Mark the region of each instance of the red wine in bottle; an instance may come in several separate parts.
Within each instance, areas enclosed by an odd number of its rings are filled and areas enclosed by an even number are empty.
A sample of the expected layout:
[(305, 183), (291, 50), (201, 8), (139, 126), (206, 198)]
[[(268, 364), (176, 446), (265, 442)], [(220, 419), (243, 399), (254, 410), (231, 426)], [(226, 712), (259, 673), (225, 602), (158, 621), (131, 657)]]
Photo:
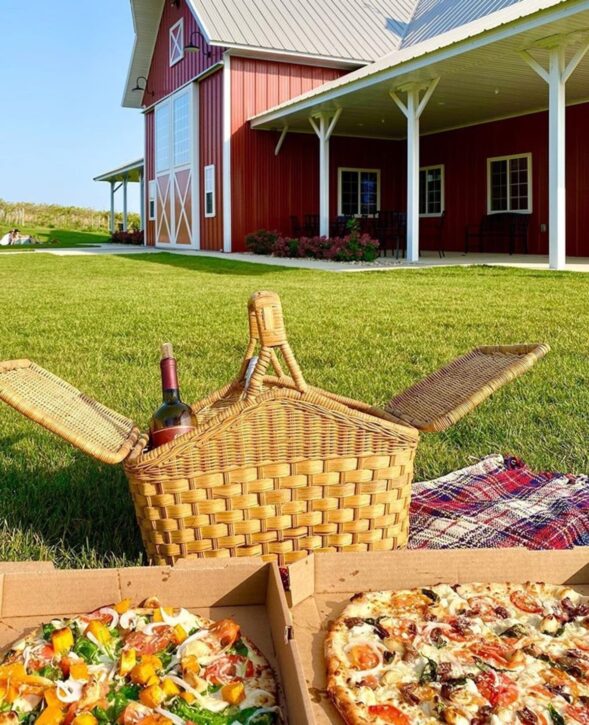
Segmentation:
[(162, 354), (160, 364), (162, 383), (163, 403), (153, 416), (150, 423), (150, 449), (156, 448), (194, 429), (197, 423), (191, 408), (181, 400), (178, 381), (176, 361), (173, 355), (173, 349), (171, 343), (162, 344)]

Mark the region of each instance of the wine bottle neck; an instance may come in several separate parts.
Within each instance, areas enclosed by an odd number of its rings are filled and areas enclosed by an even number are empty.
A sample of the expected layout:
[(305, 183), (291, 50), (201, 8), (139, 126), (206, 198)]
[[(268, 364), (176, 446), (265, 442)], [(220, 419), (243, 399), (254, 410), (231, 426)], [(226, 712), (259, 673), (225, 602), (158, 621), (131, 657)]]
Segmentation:
[(173, 358), (165, 358), (160, 361), (160, 365), (162, 381), (162, 390), (163, 398), (166, 403), (177, 402), (180, 398), (176, 364), (176, 360)]

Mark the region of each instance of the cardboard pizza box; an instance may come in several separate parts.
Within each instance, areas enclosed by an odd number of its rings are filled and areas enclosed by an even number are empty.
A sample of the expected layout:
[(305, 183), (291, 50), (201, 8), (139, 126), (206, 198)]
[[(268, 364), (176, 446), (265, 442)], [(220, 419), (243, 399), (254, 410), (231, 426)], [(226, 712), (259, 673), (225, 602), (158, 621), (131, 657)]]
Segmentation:
[(46, 562), (0, 563), (0, 650), (52, 617), (85, 613), (128, 597), (136, 604), (149, 596), (156, 596), (167, 606), (182, 607), (213, 619), (232, 618), (239, 623), (244, 633), (255, 643), (270, 662), (279, 680), (283, 696), (281, 704), (289, 725), (308, 725), (312, 717), (296, 644), (292, 639), (292, 621), (277, 566), (254, 558), (243, 559), (187, 560), (177, 567), (147, 567), (89, 570), (58, 570)]
[(548, 583), (570, 585), (583, 594), (589, 595), (589, 547), (581, 547), (572, 550), (558, 551), (530, 551), (523, 549), (427, 550), (399, 550), (387, 552), (316, 554), (289, 566), (289, 602), (292, 606), (293, 632), (307, 691), (312, 705), (313, 715), (309, 722), (318, 725), (332, 724), (341, 725), (342, 720), (326, 696), (324, 641), (330, 621), (337, 617), (348, 603), (352, 595), (358, 592), (426, 587), (439, 583), (500, 582), (542, 581)]

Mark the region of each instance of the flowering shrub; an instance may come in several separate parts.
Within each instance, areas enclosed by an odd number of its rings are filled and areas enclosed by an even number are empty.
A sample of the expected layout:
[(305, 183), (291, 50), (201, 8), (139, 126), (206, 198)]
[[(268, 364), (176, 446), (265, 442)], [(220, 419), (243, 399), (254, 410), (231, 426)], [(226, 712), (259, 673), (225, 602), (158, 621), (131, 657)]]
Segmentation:
[[(268, 254), (280, 257), (311, 258), (338, 261), (372, 261), (378, 256), (379, 242), (373, 239), (367, 234), (361, 234), (354, 228), (350, 233), (342, 237), (322, 237), (318, 236), (295, 238), (286, 237), (277, 235), (272, 244), (264, 246), (265, 251), (253, 253)], [(260, 231), (253, 235), (249, 235), (248, 239), (254, 237), (259, 238)], [(248, 244), (248, 248), (254, 252), (254, 247)], [(266, 231), (267, 235), (274, 234)]]
[(141, 245), (144, 243), (144, 235), (143, 231), (115, 231), (112, 235), (110, 241), (114, 243)]
[(273, 247), (280, 235), (277, 231), (268, 231), (262, 229), (247, 235), (245, 240), (247, 249), (255, 254), (272, 254)]

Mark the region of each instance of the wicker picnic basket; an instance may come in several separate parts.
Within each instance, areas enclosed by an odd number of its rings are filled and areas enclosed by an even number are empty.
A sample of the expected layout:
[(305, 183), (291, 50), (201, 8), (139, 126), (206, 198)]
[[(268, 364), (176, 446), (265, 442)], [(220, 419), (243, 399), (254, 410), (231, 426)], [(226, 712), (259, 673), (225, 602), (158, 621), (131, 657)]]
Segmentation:
[[(544, 345), (480, 349), (458, 360), (394, 399), (385, 411), (307, 385), (287, 340), (280, 301), (275, 293), (259, 292), (252, 297), (248, 305), (250, 341), (236, 380), (193, 406), (198, 422), (197, 429), (153, 450), (145, 451), (147, 438), (131, 420), (111, 411), (27, 359), (0, 363), (0, 399), (97, 459), (109, 463), (123, 462), (148, 558), (155, 564), (173, 563), (183, 557), (260, 556), (288, 564), (307, 555), (308, 551), (351, 551), (388, 550), (406, 545), (408, 534), (408, 516), (414, 460), (420, 429), (440, 430), (452, 424), (500, 386), (525, 371), (549, 349)], [(249, 381), (246, 372), (257, 352), (257, 360)]]

